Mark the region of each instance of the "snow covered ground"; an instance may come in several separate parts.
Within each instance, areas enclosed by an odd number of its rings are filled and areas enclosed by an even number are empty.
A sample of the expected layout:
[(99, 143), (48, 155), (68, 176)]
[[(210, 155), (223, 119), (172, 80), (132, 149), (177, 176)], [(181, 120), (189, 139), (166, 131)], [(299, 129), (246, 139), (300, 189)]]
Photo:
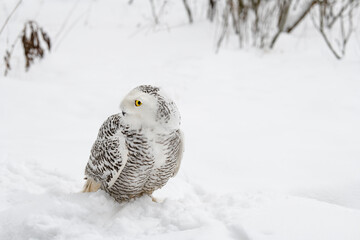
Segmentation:
[[(360, 31), (356, 32), (349, 45), (347, 57), (341, 61), (335, 60), (317, 33), (311, 32), (311, 22), (306, 22), (291, 36), (281, 36), (276, 49), (270, 52), (263, 52), (252, 49), (238, 50), (236, 41), (229, 40), (219, 53), (215, 54), (216, 27), (203, 20), (205, 13), (201, 3), (192, 1), (196, 14), (195, 24), (189, 27), (181, 1), (170, 1), (156, 28), (152, 23), (148, 1), (136, 1), (130, 6), (126, 1), (104, 0), (100, 1), (26, 0), (19, 8), (0, 37), (0, 54), (4, 53), (20, 30), (25, 20), (34, 18), (53, 37), (54, 47), (51, 53), (25, 73), (20, 49), (14, 54), (13, 69), (7, 78), (0, 77), (0, 239), (277, 239), (337, 239), (360, 240)], [(91, 146), (103, 121), (110, 115), (117, 112), (120, 101), (129, 90), (140, 84), (161, 85), (176, 102), (182, 114), (182, 126), (186, 139), (186, 151), (179, 174), (162, 189), (153, 195), (162, 201), (156, 204), (146, 197), (124, 204), (118, 204), (102, 192), (85, 194), (80, 192), (83, 184), (83, 174)], [(2, 24), (14, 4), (12, 0), (0, 2), (0, 23)]]

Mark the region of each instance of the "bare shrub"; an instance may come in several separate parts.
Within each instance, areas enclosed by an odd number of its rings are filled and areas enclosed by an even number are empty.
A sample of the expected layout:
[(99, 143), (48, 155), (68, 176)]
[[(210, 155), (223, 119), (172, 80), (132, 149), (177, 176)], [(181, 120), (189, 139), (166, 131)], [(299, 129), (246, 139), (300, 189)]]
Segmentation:
[(303, 1), (296, 0), (298, 1), (288, 0), (277, 0), (277, 6), (278, 10), (277, 19), (277, 32), (273, 37), (270, 44), (270, 48), (273, 48), (281, 33), (289, 33), (293, 31), (305, 18), (313, 7), (319, 1), (315, 0)]
[(276, 26), (276, 20), (277, 20), (276, 16), (279, 15), (279, 9), (277, 5), (276, 6), (276, 1), (267, 1), (253, 0), (252, 7), (252, 11), (254, 15), (254, 19), (252, 22), (252, 37), (253, 41), (252, 45), (261, 49), (269, 46), (269, 42), (271, 35), (275, 32)]
[[(13, 44), (11, 45), (10, 49), (6, 51), (4, 58), (5, 64), (5, 77), (11, 69), (10, 61), (12, 54), (19, 40), (21, 40), (22, 46), (24, 51), (25, 63), (25, 67), (26, 71), (29, 70), (30, 66), (33, 64), (35, 59), (43, 59), (44, 55), (46, 49), (47, 48), (49, 52), (51, 48), (51, 41), (49, 35), (40, 27), (38, 25), (35, 21), (29, 21), (25, 23), (25, 24), (23, 29), (15, 40)], [(46, 48), (44, 46), (46, 44)]]
[[(224, 15), (231, 18), (232, 23), (235, 34), (237, 34), (239, 38), (240, 47), (250, 44), (253, 46), (260, 48), (273, 48), (277, 40), (281, 33), (285, 32), (289, 33), (306, 17), (317, 0), (302, 1), (296, 0), (226, 0), (226, 5), (223, 11)], [(223, 38), (221, 35), (219, 39)], [(246, 41), (250, 39), (252, 41)]]
[[(238, 36), (240, 48), (247, 45), (251, 45), (259, 48), (263, 48), (269, 46), (269, 39), (273, 31), (275, 31), (276, 21), (275, 15), (279, 13), (276, 5), (276, 1), (272, 0), (227, 0), (223, 10), (223, 27), (229, 27), (228, 22), (231, 20), (234, 32)], [(227, 31), (222, 31), (217, 45), (219, 48), (224, 37), (223, 34)]]
[[(158, 25), (160, 23), (159, 19), (161, 16), (164, 10), (166, 5), (167, 5), (167, 0), (158, 1), (157, 0), (158, 4), (155, 4), (155, 1), (153, 0), (149, 0), (151, 9), (152, 16), (154, 21), (155, 25)], [(160, 5), (159, 9), (156, 5)]]
[(343, 0), (339, 1), (333, 0), (324, 0), (319, 2), (317, 5), (316, 11), (313, 12), (312, 17), (313, 22), (315, 27), (320, 33), (330, 50), (334, 55), (337, 59), (341, 59), (345, 54), (346, 47), (349, 40), (354, 30), (354, 26), (353, 21), (354, 12), (358, 10), (359, 6), (359, 0)]
[[(345, 54), (346, 46), (351, 36), (354, 29), (354, 23), (353, 18), (360, 5), (360, 0), (306, 0), (302, 1), (298, 0), (225, 0), (225, 4), (223, 5), (221, 10), (223, 14), (221, 27), (223, 28), (218, 39), (217, 46), (218, 50), (225, 36), (229, 32), (231, 24), (234, 33), (238, 36), (240, 47), (251, 45), (258, 48), (273, 48), (279, 37), (283, 33), (290, 33), (309, 15), (311, 15), (316, 29), (320, 32), (327, 45), (336, 58), (341, 59)], [(209, 9), (214, 7), (219, 8), (219, 4), (214, 5), (211, 0), (209, 3)]]

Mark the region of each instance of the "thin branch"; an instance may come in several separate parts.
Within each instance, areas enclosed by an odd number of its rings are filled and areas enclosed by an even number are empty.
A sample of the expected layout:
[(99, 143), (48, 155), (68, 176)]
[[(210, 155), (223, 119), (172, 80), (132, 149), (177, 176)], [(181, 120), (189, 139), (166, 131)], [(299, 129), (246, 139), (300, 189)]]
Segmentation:
[(183, 3), (187, 13), (189, 19), (189, 23), (191, 24), (193, 23), (193, 19), (191, 10), (188, 4), (187, 0), (183, 0)]
[(12, 45), (11, 46), (9, 51), (6, 51), (6, 55), (4, 57), (5, 64), (6, 68), (5, 69), (4, 76), (8, 76), (7, 75), (9, 71), (10, 70), (11, 70), (10, 60), (13, 53), (15, 47), (17, 43), (21, 38), (22, 36), (22, 32), (20, 32), (20, 33), (16, 38)]
[(351, 35), (353, 31), (353, 17), (352, 13), (353, 9), (350, 9), (348, 21), (349, 21), (348, 32), (346, 35), (345, 30), (344, 21), (344, 17), (342, 14), (340, 20), (341, 20), (340, 24), (341, 28), (342, 40), (343, 41), (342, 46), (342, 55), (345, 55), (345, 52), (346, 46)]
[[(315, 28), (319, 31), (325, 41), (325, 42), (330, 50), (339, 61), (342, 57), (341, 55), (336, 52), (326, 34), (324, 30), (324, 19), (326, 16), (326, 7), (327, 7), (326, 3), (321, 3), (323, 4), (319, 4), (319, 25), (314, 24)], [(315, 24), (315, 20), (313, 18), (314, 22)]]
[(279, 10), (278, 29), (277, 33), (275, 35), (272, 40), (270, 44), (270, 48), (272, 49), (273, 48), (275, 43), (280, 35), (283, 31), (288, 17), (290, 6), (292, 1), (291, 0), (289, 1), (285, 1), (283, 4), (283, 6), (280, 2), (278, 5)]
[[(221, 45), (225, 37), (228, 30), (229, 22), (229, 12), (230, 10), (228, 4), (225, 8), (223, 15), (223, 20), (222, 33), (221, 33), (217, 43), (217, 46), (216, 53), (218, 53)], [(230, 1), (232, 0), (227, 0)]]
[(22, 2), (22, 0), (19, 0), (19, 1), (15, 7), (6, 19), (3, 25), (0, 30), (0, 36), (3, 31), (8, 22), (14, 13), (20, 5)]
[(297, 28), (296, 27), (308, 14), (314, 5), (318, 3), (318, 1), (316, 0), (314, 1), (311, 2), (311, 3), (308, 7), (303, 13), (297, 20), (294, 24), (286, 29), (287, 34), (288, 33), (291, 33), (293, 29)]
[(217, 5), (217, 1), (215, 0), (209, 0), (208, 5), (207, 18), (212, 22), (214, 19), (216, 12)]
[(332, 20), (328, 25), (328, 28), (332, 28), (332, 27), (339, 17), (342, 16), (343, 12), (351, 5), (352, 1), (350, 1), (345, 5), (344, 5), (338, 13), (338, 14), (335, 15)]
[(234, 6), (234, 3), (232, 1), (228, 1), (229, 7), (230, 9), (229, 10), (231, 15), (234, 31), (235, 29), (235, 34), (239, 35), (240, 34), (240, 30), (239, 21), (237, 17), (236, 16), (236, 12), (235, 12), (236, 10)]
[(165, 7), (167, 4), (167, 0), (164, 0), (162, 5), (160, 9), (157, 14), (158, 18), (161, 17), (165, 9)]
[(148, 0), (150, 1), (152, 16), (153, 14), (154, 21), (156, 25), (159, 23), (158, 17), (156, 13), (155, 8), (154, 1), (152, 0)]
[(328, 38), (327, 37), (327, 36), (323, 30), (321, 29), (320, 28), (320, 32), (324, 39), (327, 45), (336, 58), (339, 60), (341, 59), (341, 56), (335, 51)]
[(79, 0), (77, 0), (74, 4), (72, 8), (68, 13), (66, 17), (59, 30), (55, 36), (55, 41), (59, 39), (59, 37), (62, 33), (64, 30), (68, 22), (75, 10), (79, 2)]
[(63, 35), (62, 33), (60, 38), (59, 36), (59, 38), (56, 42), (56, 47), (55, 45), (54, 50), (57, 51), (57, 50), (67, 36), (78, 23), (82, 18), (86, 16), (86, 11), (84, 11), (81, 15), (72, 22), (69, 26), (66, 31), (65, 30)]

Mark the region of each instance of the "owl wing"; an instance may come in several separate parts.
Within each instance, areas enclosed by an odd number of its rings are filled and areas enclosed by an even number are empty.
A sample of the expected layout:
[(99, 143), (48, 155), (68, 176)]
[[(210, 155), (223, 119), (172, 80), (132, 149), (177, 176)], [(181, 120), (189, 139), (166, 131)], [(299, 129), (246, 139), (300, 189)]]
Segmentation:
[(98, 136), (95, 142), (92, 147), (90, 156), (85, 171), (85, 175), (97, 183), (104, 185), (109, 188), (113, 185), (123, 169), (127, 161), (127, 152), (125, 144), (125, 139), (120, 129), (121, 127), (121, 117), (118, 113), (109, 117), (102, 125), (99, 131)]
[(177, 174), (179, 170), (181, 163), (181, 161), (183, 157), (183, 153), (185, 149), (184, 148), (184, 135), (182, 131), (180, 130), (178, 130), (180, 140), (179, 138), (179, 140), (178, 149), (176, 157), (176, 162), (175, 169), (173, 175), (174, 178)]

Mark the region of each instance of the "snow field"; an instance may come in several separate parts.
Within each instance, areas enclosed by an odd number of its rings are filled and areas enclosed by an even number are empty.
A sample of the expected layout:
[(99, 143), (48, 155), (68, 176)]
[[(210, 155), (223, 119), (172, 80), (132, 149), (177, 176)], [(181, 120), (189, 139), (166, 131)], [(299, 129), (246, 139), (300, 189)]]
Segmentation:
[[(159, 27), (152, 26), (150, 9), (147, 2), (134, 1), (132, 6), (116, 1), (33, 1), (25, 1), (6, 29), (7, 37), (18, 34), (13, 29), (25, 19), (34, 18), (53, 36), (57, 36), (52, 53), (25, 74), (20, 49), (13, 59), (14, 67), (7, 78), (0, 77), (0, 219), (0, 239), (267, 239), (359, 239), (360, 235), (360, 137), (360, 118), (359, 45), (355, 40), (349, 44), (348, 55), (343, 61), (334, 60), (316, 33), (310, 31), (309, 23), (305, 23), (293, 36), (281, 36), (277, 48), (271, 52), (261, 52), (253, 49), (239, 50), (231, 37), (219, 54), (215, 54), (216, 27), (202, 20), (201, 2), (197, 6), (197, 22), (192, 26), (186, 25), (186, 16), (181, 6), (170, 2)], [(124, 204), (118, 204), (102, 192), (86, 194), (80, 193), (83, 182), (83, 174), (91, 146), (103, 121), (110, 115), (117, 112), (121, 99), (130, 90), (139, 84), (150, 84), (162, 86), (176, 102), (182, 115), (182, 129), (185, 134), (185, 154), (179, 174), (154, 195), (161, 202), (155, 203), (146, 197)], [(0, 39), (0, 52), (12, 42), (3, 35)], [(2, 4), (7, 13), (13, 1), (6, 1)], [(70, 18), (58, 35), (65, 18), (70, 13)]]

